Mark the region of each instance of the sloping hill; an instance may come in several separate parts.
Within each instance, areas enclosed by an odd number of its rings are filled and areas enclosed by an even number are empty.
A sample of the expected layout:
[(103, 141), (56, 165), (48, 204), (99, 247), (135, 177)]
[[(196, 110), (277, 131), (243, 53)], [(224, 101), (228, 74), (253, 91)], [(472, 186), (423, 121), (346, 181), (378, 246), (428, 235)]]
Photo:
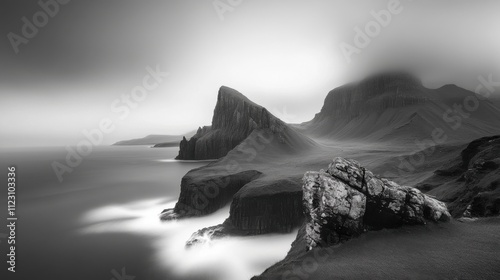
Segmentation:
[(484, 137), (473, 141), (464, 149), (451, 160), (446, 163), (433, 173), (434, 175), (420, 183), (417, 187), (442, 200), (448, 203), (450, 211), (454, 217), (461, 217), (467, 209), (468, 211), (467, 215), (478, 216), (488, 216), (500, 214), (500, 136)]

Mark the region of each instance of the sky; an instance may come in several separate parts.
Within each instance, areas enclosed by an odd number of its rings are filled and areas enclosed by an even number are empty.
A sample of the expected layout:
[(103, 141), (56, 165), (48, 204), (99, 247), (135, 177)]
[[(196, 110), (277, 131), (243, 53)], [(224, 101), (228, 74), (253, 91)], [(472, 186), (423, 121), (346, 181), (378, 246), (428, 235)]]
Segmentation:
[(452, 83), (474, 91), (480, 76), (500, 79), (500, 35), (499, 1), (441, 1), (381, 0), (374, 1), (322, 0), (140, 0), (43, 0), (37, 1), (3, 0), (0, 5), (0, 119), (0, 146), (47, 145), (76, 145), (84, 136), (84, 131), (96, 131), (104, 123), (113, 128), (103, 132), (102, 144), (154, 134), (178, 135), (210, 124), (219, 87), (223, 85), (234, 88), (287, 122), (298, 123), (310, 120), (320, 110), (327, 93), (334, 88), (384, 69), (403, 68), (413, 72), (430, 88)]

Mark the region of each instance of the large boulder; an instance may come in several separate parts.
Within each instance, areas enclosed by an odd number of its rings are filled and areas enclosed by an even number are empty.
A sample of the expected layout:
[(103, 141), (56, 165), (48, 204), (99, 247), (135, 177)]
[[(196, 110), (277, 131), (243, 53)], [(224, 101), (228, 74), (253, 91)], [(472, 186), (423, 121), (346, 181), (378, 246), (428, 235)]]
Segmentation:
[(450, 219), (450, 215), (445, 204), (433, 198), (422, 193), (417, 189), (405, 186), (401, 186), (391, 181), (378, 177), (355, 161), (341, 158), (335, 158), (326, 171), (312, 172), (306, 172), (303, 178), (303, 203), (306, 220), (306, 235), (307, 251), (317, 246), (326, 246), (338, 243), (359, 235), (366, 230), (396, 227), (407, 224), (424, 224), (428, 221), (446, 221)]

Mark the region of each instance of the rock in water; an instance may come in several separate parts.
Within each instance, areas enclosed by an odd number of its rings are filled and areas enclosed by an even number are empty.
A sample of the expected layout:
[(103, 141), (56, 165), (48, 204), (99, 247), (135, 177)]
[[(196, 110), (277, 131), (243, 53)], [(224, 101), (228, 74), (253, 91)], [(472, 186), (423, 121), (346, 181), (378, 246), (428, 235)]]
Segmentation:
[(192, 235), (186, 243), (185, 247), (188, 248), (195, 245), (206, 244), (208, 244), (213, 240), (219, 239), (224, 237), (228, 235), (225, 228), (223, 224), (219, 224), (221, 225), (218, 225), (201, 229), (192, 234)]
[(367, 230), (396, 227), (407, 224), (425, 224), (427, 219), (434, 222), (450, 220), (450, 215), (445, 204), (422, 193), (417, 189), (405, 186), (401, 186), (391, 181), (379, 177), (362, 167), (357, 161), (340, 158), (335, 158), (326, 171), (314, 172), (307, 172), (303, 178), (303, 204), (306, 217), (306, 235), (307, 251), (317, 246), (326, 246), (345, 241), (362, 233)]

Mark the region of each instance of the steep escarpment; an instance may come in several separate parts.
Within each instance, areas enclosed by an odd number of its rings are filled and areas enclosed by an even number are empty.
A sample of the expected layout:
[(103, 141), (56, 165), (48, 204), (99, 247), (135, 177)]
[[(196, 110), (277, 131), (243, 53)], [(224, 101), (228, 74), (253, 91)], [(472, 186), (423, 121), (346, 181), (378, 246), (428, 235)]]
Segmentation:
[(392, 141), (407, 140), (424, 137), (430, 137), (436, 128), (441, 129), (443, 134), (454, 141), (467, 141), (496, 132), (500, 133), (500, 129), (495, 123), (494, 119), (500, 119), (500, 111), (493, 103), (471, 92), (453, 85), (444, 86), (438, 89), (426, 89), (417, 78), (405, 73), (382, 73), (367, 78), (357, 83), (348, 84), (337, 88), (328, 93), (321, 111), (310, 121), (299, 125), (303, 129), (314, 136), (340, 140), (355, 139), (378, 141)]
[(178, 201), (173, 209), (165, 209), (162, 213), (161, 220), (170, 220), (180, 218), (196, 216), (200, 216), (212, 213), (221, 208), (231, 201), (234, 194), (246, 184), (258, 178), (262, 173), (255, 170), (247, 170), (235, 173), (216, 174), (205, 173), (204, 176), (199, 176), (195, 171), (199, 169), (195, 169), (184, 176), (181, 181), (181, 192)]
[(434, 175), (420, 183), (417, 187), (427, 192), (448, 203), (451, 212), (454, 217), (469, 216), (491, 216), (500, 214), (500, 136), (493, 136), (489, 137), (484, 137), (473, 141), (454, 158), (435, 171)]
[(201, 129), (188, 141), (185, 137), (180, 143), (180, 149), (177, 159), (191, 160), (216, 159), (224, 156), (251, 134), (254, 129), (269, 129), (272, 133), (281, 134), (287, 125), (274, 116), (266, 109), (256, 104), (237, 91), (233, 89), (223, 86), (219, 90), (211, 127), (205, 127)]
[(226, 222), (232, 226), (249, 234), (260, 234), (274, 232), (290, 232), (293, 228), (297, 227), (302, 223), (303, 217), (303, 212), (301, 208), (301, 204), (302, 192), (300, 188), (301, 184), (298, 178), (287, 179), (267, 180), (260, 182), (258, 180), (248, 185), (234, 196), (230, 210), (230, 216)]

